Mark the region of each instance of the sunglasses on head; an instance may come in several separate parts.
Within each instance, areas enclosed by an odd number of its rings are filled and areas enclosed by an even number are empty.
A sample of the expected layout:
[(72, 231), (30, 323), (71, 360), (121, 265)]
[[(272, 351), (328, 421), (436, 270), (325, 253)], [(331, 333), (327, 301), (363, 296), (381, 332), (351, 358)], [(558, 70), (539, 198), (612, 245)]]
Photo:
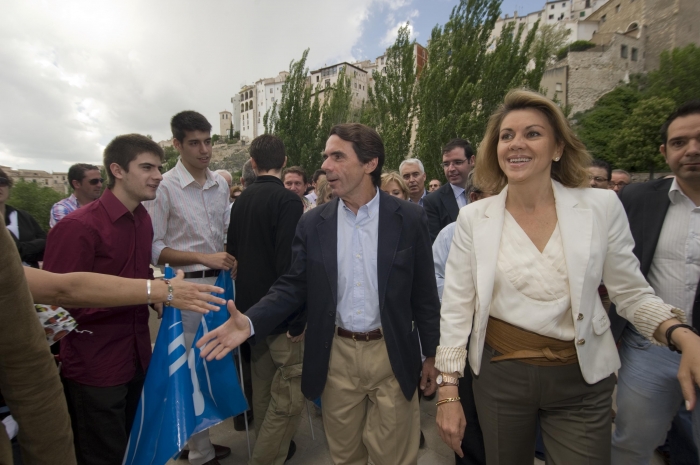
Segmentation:
[(9, 179), (4, 177), (0, 177), (0, 187), (8, 186), (10, 185), (10, 181)]
[(98, 178), (96, 179), (92, 179), (88, 181), (90, 185), (92, 185), (94, 186), (98, 184), (102, 184), (104, 181), (104, 179), (102, 178)]

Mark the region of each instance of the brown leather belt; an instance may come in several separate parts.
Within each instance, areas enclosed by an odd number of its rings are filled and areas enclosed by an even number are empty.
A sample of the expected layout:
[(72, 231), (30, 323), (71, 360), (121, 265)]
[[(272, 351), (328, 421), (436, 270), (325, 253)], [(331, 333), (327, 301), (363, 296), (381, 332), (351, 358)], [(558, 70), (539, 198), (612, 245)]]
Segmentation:
[(198, 279), (218, 276), (220, 270), (206, 269), (208, 270), (193, 271), (184, 273), (184, 279)]
[(338, 326), (337, 331), (338, 336), (352, 339), (355, 341), (371, 341), (378, 340), (383, 338), (380, 328), (367, 332), (354, 332), (346, 330)]
[(573, 341), (563, 341), (534, 333), (517, 327), (496, 318), (489, 317), (485, 341), (490, 347), (502, 355), (491, 358), (491, 362), (496, 362), (508, 360), (516, 360), (523, 363), (541, 366), (562, 366), (578, 363), (577, 352)]

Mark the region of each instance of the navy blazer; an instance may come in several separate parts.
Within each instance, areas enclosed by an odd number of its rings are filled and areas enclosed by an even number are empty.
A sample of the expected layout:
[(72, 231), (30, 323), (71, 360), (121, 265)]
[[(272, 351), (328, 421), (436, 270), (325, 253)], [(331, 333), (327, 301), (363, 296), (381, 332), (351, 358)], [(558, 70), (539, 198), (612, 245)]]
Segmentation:
[[(392, 369), (406, 398), (410, 400), (415, 392), (421, 369), (421, 353), (418, 338), (419, 330), (423, 353), (429, 357), (434, 357), (439, 340), (440, 307), (433, 267), (432, 249), (427, 226), (427, 219), (422, 207), (390, 196), (380, 191), (377, 262), (378, 290), (382, 328)], [(302, 304), (307, 304), (307, 326), (301, 390), (308, 399), (319, 398), (325, 386), (335, 329), (338, 294), (337, 243), (337, 224), (338, 198), (305, 213), (299, 222), (292, 248), (292, 264), (289, 272), (278, 279), (264, 298), (245, 313), (253, 323), (255, 334), (251, 341), (270, 334), (276, 326)]]
[(459, 207), (455, 198), (454, 192), (450, 183), (446, 183), (437, 190), (425, 197), (423, 205), (426, 211), (431, 242), (432, 243), (443, 228), (449, 224), (455, 222), (459, 213)]

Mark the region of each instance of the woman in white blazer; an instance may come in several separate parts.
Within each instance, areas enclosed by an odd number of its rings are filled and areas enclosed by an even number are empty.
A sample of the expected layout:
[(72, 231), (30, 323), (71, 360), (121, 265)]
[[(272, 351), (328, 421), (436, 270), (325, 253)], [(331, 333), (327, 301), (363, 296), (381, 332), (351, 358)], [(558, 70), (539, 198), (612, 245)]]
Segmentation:
[(462, 208), (459, 215), (447, 264), (441, 314), (441, 338), (435, 365), (440, 372), (437, 422), (442, 439), (459, 454), (465, 423), (456, 388), (467, 358), (474, 376), (474, 393), (489, 465), (532, 464), (536, 422), (539, 416), (549, 464), (610, 464), (610, 398), (620, 363), (607, 315), (596, 292), (602, 278), (619, 313), (656, 344), (667, 344), (667, 332), (673, 345), (683, 352), (680, 373), (685, 399), (695, 406), (694, 380), (700, 380), (700, 338), (686, 326), (683, 312), (663, 303), (644, 279), (632, 251), (634, 244), (622, 205), (613, 191), (585, 188), (590, 157), (557, 105), (538, 93), (516, 89), (507, 95), (504, 103), (491, 117), (477, 155), (474, 182), (482, 188), (500, 194)]

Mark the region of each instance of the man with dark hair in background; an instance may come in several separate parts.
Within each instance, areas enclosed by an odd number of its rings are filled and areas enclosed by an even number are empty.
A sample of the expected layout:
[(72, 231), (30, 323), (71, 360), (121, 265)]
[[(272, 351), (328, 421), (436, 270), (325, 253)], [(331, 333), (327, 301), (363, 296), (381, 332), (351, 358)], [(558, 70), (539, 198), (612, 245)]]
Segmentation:
[[(684, 104), (672, 113), (661, 128), (661, 152), (675, 177), (626, 186), (619, 197), (626, 211), (635, 244), (633, 252), (639, 260), (640, 269), (656, 294), (665, 302), (684, 311), (690, 324), (696, 330), (700, 329), (700, 297), (698, 293), (700, 277), (700, 242), (697, 235), (700, 230), (700, 99)], [(672, 463), (698, 463), (697, 448), (693, 447), (691, 435), (695, 433), (695, 446), (700, 442), (697, 437), (700, 432), (700, 411), (697, 402), (691, 414), (688, 410), (694, 406), (683, 402), (690, 394), (682, 393), (677, 374), (681, 356), (667, 348), (655, 345), (640, 335), (634, 326), (625, 323), (615, 312), (611, 311), (613, 333), (623, 329), (620, 347), (621, 368), (618, 375), (616, 428), (612, 440), (612, 464), (617, 465), (646, 464), (650, 462), (654, 449), (663, 443), (673, 421), (674, 427), (669, 434), (670, 450)], [(693, 330), (681, 327), (675, 331), (688, 331)]]
[(384, 158), (384, 145), (376, 131), (362, 124), (342, 124), (333, 127), (325, 147), (323, 167), (335, 198), (301, 216), (292, 248), (292, 264), (290, 270), (275, 282), (266, 296), (243, 315), (229, 302), (231, 317), (224, 325), (209, 333), (199, 343), (203, 356), (220, 358), (249, 338), (254, 345), (273, 332), (276, 326), (306, 304), (308, 313), (303, 368), (301, 381), (303, 394), (311, 400), (321, 396), (324, 427), (333, 463), (354, 464), (379, 463), (416, 464), (419, 444), (420, 426), (416, 383), (421, 371), (421, 351), (418, 339), (419, 330), (424, 355), (428, 357), (422, 367), (421, 388), (429, 395), (436, 389), (434, 359), (439, 337), (439, 305), (425, 212), (420, 206), (394, 198), (378, 189)]
[(251, 185), (255, 182), (256, 176), (255, 172), (252, 167), (251, 159), (248, 159), (244, 164), (242, 168), (242, 175), (240, 179), (241, 186), (245, 189)]
[(51, 209), (49, 223), (51, 228), (65, 216), (99, 198), (102, 192), (102, 185), (104, 181), (98, 167), (90, 164), (79, 163), (71, 166), (68, 172), (68, 181), (73, 193), (68, 197), (54, 204)]
[(591, 188), (609, 189), (609, 183), (611, 179), (611, 169), (610, 164), (603, 160), (598, 159), (594, 159), (588, 168), (590, 185)]
[[(235, 298), (237, 308), (244, 313), (266, 295), (273, 283), (288, 270), (291, 263), (292, 242), (297, 224), (305, 209), (298, 194), (285, 188), (280, 178), (286, 159), (285, 146), (278, 137), (266, 134), (256, 137), (250, 145), (252, 165), (257, 175), (257, 180), (242, 193), (232, 209), (227, 251), (238, 260), (237, 292)], [(301, 371), (303, 356), (303, 342), (306, 319), (303, 307), (282, 322), (265, 338), (258, 338), (256, 344), (250, 349), (252, 362), (253, 411), (255, 418), (256, 441), (250, 465), (281, 465), (294, 454), (296, 447), (292, 439), (296, 431), (304, 403), (301, 391)]]
[[(60, 354), (62, 365), (61, 373), (74, 434), (75, 447), (78, 463), (87, 465), (116, 464), (122, 461), (151, 355), (151, 344), (148, 323), (148, 305), (111, 308), (75, 308), (70, 310), (81, 330), (71, 332), (61, 340)], [(65, 217), (52, 228), (48, 236), (43, 268), (50, 272), (64, 273), (81, 271), (108, 274), (128, 278), (153, 279), (150, 260), (153, 231), (150, 217), (140, 202), (154, 199), (162, 177), (160, 171), (164, 157), (162, 148), (145, 136), (131, 134), (115, 137), (104, 150), (104, 164), (109, 179), (108, 188), (100, 198)]]
[(450, 141), (442, 150), (442, 165), (448, 183), (426, 196), (423, 202), (427, 215), (431, 241), (433, 241), (444, 227), (456, 220), (460, 209), (469, 203), (465, 189), (467, 185), (467, 176), (474, 166), (475, 158), (473, 150), (469, 142), (463, 139), (457, 138)]
[(428, 193), (431, 193), (439, 189), (442, 185), (441, 181), (437, 179), (433, 179), (429, 181)]
[[(169, 265), (180, 268), (185, 272), (185, 279), (191, 282), (214, 285), (220, 270), (229, 270), (235, 267), (235, 259), (223, 250), (229, 202), (229, 187), (225, 179), (208, 168), (212, 156), (211, 137), (211, 125), (202, 114), (192, 111), (183, 111), (172, 117), (171, 124), (174, 148), (181, 154), (174, 168), (164, 174), (155, 200), (145, 204), (153, 223), (154, 232), (151, 261), (155, 265)], [(192, 465), (218, 465), (218, 460), (230, 455), (230, 448), (212, 445), (209, 438), (209, 431), (205, 430), (192, 436), (188, 442), (189, 449), (183, 452)], [(188, 352), (201, 322), (201, 315), (183, 311), (182, 317), (185, 343)]]
[(282, 180), (286, 189), (290, 190), (299, 196), (303, 203), (305, 212), (313, 208), (316, 205), (311, 202), (305, 197), (305, 193), (308, 183), (308, 179), (305, 171), (300, 166), (293, 166), (285, 169), (282, 173)]

